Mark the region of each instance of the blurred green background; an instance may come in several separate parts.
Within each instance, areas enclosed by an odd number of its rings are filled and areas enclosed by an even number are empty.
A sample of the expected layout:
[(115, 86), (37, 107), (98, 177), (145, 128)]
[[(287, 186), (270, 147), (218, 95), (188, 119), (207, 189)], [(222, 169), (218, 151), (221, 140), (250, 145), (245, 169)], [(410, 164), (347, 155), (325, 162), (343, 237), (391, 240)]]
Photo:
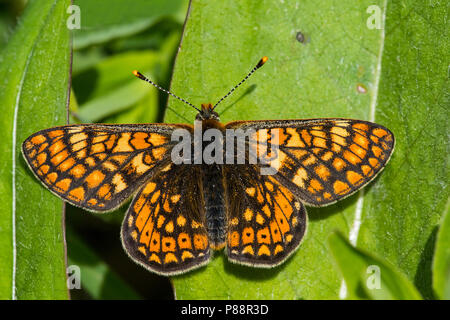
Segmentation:
[[(81, 15), (83, 29), (74, 31), (73, 38), (74, 49), (73, 54), (70, 123), (141, 123), (162, 122), (167, 96), (132, 76), (132, 70), (137, 69), (163, 87), (169, 87), (174, 60), (187, 10), (188, 1), (134, 1), (132, 6), (125, 8), (122, 1), (98, 1), (80, 0), (73, 3), (83, 8)], [(137, 298), (154, 299), (173, 299), (174, 295), (168, 278), (155, 275), (133, 263), (122, 249), (119, 233), (124, 213), (128, 206), (126, 203), (120, 210), (104, 215), (95, 215), (70, 205), (66, 206), (66, 234), (68, 258), (68, 265), (79, 265), (82, 271), (82, 289), (71, 290), (71, 299), (133, 299)], [(0, 0), (0, 50), (6, 45), (27, 2), (26, 0)]]

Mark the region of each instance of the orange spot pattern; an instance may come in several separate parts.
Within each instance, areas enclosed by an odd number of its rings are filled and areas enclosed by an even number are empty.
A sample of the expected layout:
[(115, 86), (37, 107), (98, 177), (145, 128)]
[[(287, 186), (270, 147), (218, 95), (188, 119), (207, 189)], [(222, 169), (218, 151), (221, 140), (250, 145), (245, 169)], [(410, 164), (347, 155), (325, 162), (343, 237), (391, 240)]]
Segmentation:
[[(278, 148), (283, 155), (274, 161), (278, 174), (290, 180), (302, 196), (302, 200), (313, 205), (321, 205), (333, 202), (354, 192), (372, 179), (378, 171), (384, 167), (393, 149), (393, 136), (388, 130), (375, 124), (354, 120), (335, 119), (337, 120), (317, 120), (308, 127), (308, 123), (299, 128), (293, 127), (270, 129), (271, 134), (279, 139), (280, 143)], [(263, 203), (261, 195), (257, 200)]]

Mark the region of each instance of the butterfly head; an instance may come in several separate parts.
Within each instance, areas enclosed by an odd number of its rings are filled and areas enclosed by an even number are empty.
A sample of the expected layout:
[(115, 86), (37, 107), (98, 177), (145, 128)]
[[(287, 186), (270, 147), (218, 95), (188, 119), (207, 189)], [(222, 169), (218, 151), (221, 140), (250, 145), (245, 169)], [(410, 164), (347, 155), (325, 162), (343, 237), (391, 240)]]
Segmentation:
[(200, 112), (197, 114), (196, 119), (197, 120), (213, 120), (220, 121), (220, 119), (218, 113), (213, 110), (214, 109), (212, 104), (210, 103), (206, 103), (208, 104), (203, 104), (202, 103)]

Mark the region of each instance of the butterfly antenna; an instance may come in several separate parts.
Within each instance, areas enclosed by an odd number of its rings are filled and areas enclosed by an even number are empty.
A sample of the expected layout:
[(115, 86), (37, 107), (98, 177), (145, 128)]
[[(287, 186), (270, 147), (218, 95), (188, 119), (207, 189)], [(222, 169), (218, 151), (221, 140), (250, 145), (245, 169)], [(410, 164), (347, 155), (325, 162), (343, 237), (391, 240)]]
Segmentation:
[(219, 103), (220, 103), (230, 95), (242, 84), (258, 69), (262, 66), (263, 66), (266, 61), (267, 63), (268, 58), (267, 56), (263, 56), (258, 63), (246, 76), (243, 80), (242, 80), (234, 87), (224, 96), (213, 106), (213, 110), (216, 108)]
[(179, 97), (167, 90), (161, 87), (149, 79), (147, 78), (138, 71), (134, 69), (133, 73), (136, 77), (149, 83), (158, 89), (166, 93), (183, 102), (187, 104), (195, 109), (200, 112), (202, 111), (189, 102)]

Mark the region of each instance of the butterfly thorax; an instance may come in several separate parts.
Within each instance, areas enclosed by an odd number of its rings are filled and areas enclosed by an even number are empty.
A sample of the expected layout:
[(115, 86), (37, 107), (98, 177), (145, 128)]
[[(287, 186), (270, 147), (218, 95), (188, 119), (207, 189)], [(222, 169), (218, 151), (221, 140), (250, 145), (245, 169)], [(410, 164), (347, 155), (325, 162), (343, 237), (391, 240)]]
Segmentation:
[[(202, 180), (203, 196), (205, 203), (205, 211), (206, 225), (210, 240), (210, 244), (213, 249), (221, 249), (225, 246), (226, 232), (226, 224), (224, 191), (222, 166), (218, 164), (202, 164)], [(202, 121), (202, 130), (203, 132), (209, 129), (217, 129), (224, 132), (225, 128), (221, 122), (217, 113), (213, 111), (213, 107), (212, 104), (202, 104), (202, 110), (197, 115), (196, 120)], [(203, 142), (203, 149), (210, 142)]]

